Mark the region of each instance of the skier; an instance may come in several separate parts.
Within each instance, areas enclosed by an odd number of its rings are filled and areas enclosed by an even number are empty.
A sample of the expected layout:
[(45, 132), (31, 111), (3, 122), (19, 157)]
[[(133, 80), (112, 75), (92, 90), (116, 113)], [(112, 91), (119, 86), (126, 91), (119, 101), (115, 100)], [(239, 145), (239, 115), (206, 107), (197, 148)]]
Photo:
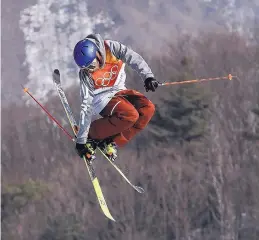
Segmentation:
[(79, 129), (77, 135), (76, 149), (80, 157), (86, 156), (89, 161), (95, 159), (95, 150), (97, 146), (113, 161), (117, 158), (117, 148), (123, 146), (131, 140), (135, 135), (146, 127), (154, 114), (155, 108), (152, 102), (139, 92), (125, 87), (126, 74), (124, 70), (126, 64), (136, 71), (143, 80), (146, 91), (154, 91), (158, 86), (158, 82), (154, 77), (154, 75), (148, 65), (142, 57), (131, 49), (117, 41), (103, 39), (100, 34), (90, 34), (84, 39), (80, 41), (75, 45), (74, 52), (74, 60), (80, 69), (79, 73), (80, 85), (81, 105), (79, 125)]

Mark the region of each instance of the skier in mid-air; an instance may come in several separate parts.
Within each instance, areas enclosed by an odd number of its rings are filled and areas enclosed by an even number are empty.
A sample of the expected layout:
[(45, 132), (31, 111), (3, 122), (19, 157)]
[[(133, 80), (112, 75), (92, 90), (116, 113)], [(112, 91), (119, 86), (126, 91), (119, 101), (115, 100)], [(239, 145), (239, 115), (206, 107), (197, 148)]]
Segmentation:
[(113, 161), (117, 158), (117, 147), (121, 147), (130, 141), (135, 135), (146, 127), (154, 114), (155, 108), (152, 102), (139, 92), (125, 87), (126, 74), (124, 70), (126, 64), (136, 71), (143, 80), (146, 91), (154, 91), (158, 86), (158, 82), (154, 77), (154, 75), (145, 60), (137, 53), (128, 47), (117, 41), (109, 40), (105, 40), (98, 34), (90, 34), (84, 39), (78, 42), (74, 49), (74, 60), (80, 69), (79, 73), (80, 85), (81, 105), (79, 125), (79, 129), (77, 134), (76, 149), (80, 157), (87, 156), (88, 161), (95, 158), (95, 150), (97, 146)]

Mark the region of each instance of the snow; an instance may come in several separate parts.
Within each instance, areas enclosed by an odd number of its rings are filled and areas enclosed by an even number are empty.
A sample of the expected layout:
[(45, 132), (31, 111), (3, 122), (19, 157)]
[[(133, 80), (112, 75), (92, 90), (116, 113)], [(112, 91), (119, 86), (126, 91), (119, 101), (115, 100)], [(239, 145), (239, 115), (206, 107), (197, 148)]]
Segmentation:
[(42, 101), (46, 100), (49, 93), (54, 89), (52, 81), (52, 71), (56, 68), (60, 68), (64, 88), (74, 85), (78, 82), (78, 70), (73, 60), (73, 51), (74, 45), (88, 34), (94, 32), (95, 26), (102, 24), (106, 28), (115, 24), (105, 14), (101, 12), (93, 18), (88, 16), (88, 8), (86, 0), (38, 0), (37, 4), (23, 10), (20, 15), (20, 27), (24, 34), (24, 38), (26, 46), (25, 50), (26, 56), (24, 63), (28, 67), (29, 73), (28, 77), (29, 81), (26, 86), (33, 91), (34, 95)]

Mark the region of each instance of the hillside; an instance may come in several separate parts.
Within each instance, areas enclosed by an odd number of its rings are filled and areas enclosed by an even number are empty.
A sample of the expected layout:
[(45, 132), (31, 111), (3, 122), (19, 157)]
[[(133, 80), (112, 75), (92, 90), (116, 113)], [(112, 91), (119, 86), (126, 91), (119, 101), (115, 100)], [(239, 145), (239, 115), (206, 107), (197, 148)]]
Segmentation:
[[(225, 76), (230, 73), (239, 77), (231, 81), (224, 80), (200, 84), (171, 87), (161, 87), (154, 93), (145, 94), (156, 104), (156, 113), (149, 126), (128, 145), (119, 152), (118, 164), (134, 183), (142, 185), (146, 191), (145, 195), (136, 194), (100, 156), (96, 161), (97, 173), (109, 206), (114, 217), (118, 219), (117, 223), (108, 222), (99, 209), (86, 169), (74, 151), (74, 147), (58, 128), (54, 126), (36, 106), (26, 106), (21, 100), (22, 106), (14, 104), (2, 110), (2, 239), (68, 240), (103, 239), (128, 239), (141, 240), (145, 239), (206, 240), (220, 239), (229, 240), (257, 240), (259, 236), (259, 161), (259, 151), (257, 138), (259, 120), (257, 112), (258, 105), (259, 71), (259, 42), (250, 45), (242, 36), (226, 32), (201, 34), (197, 37), (181, 35), (177, 41), (166, 44), (167, 55), (162, 53), (150, 58), (148, 51), (143, 51), (155, 73), (161, 80), (176, 81), (198, 78)], [(52, 96), (44, 104), (59, 121), (69, 130), (61, 105), (57, 97)], [(79, 99), (77, 85), (66, 89), (73, 111), (78, 114)], [(143, 85), (134, 73), (128, 69), (128, 87), (144, 92)], [(255, 30), (253, 40), (259, 39)]]

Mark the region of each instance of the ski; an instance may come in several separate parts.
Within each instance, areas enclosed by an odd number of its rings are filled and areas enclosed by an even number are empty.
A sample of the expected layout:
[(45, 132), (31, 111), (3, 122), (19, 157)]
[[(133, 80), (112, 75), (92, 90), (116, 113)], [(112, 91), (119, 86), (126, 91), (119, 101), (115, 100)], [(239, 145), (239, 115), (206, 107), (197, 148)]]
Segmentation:
[(110, 157), (107, 157), (105, 153), (99, 148), (98, 149), (102, 154), (111, 164), (119, 173), (126, 181), (126, 182), (138, 192), (140, 193), (144, 193), (145, 192), (143, 188), (139, 186), (137, 186), (131, 183), (129, 180), (119, 168), (113, 161), (108, 158)]
[[(115, 221), (115, 220), (112, 216), (107, 205), (99, 183), (99, 181), (95, 173), (95, 171), (93, 165), (87, 161), (85, 157), (83, 157), (86, 166), (96, 194), (100, 206), (103, 212), (106, 217), (113, 221)], [(64, 91), (62, 88), (60, 80), (60, 73), (58, 69), (55, 69), (53, 73), (53, 81), (55, 85), (62, 104), (66, 113), (68, 119), (70, 123), (72, 129), (74, 133), (74, 135), (76, 135), (77, 129), (77, 124), (71, 109), (69, 105)]]
[[(73, 131), (75, 128), (77, 131), (77, 126), (78, 126), (75, 119), (73, 115), (73, 113), (69, 105), (64, 91), (61, 85), (60, 74), (59, 70), (57, 69), (55, 69), (53, 75), (53, 79), (58, 91), (59, 95), (63, 102), (62, 102), (68, 116), (68, 119), (71, 119), (71, 126), (75, 126), (74, 127)], [(98, 147), (99, 152), (105, 157), (118, 172), (133, 189), (140, 193), (144, 193), (145, 192), (143, 188), (139, 186), (137, 186), (131, 183), (130, 181), (125, 175), (113, 161), (109, 159), (103, 151)]]

